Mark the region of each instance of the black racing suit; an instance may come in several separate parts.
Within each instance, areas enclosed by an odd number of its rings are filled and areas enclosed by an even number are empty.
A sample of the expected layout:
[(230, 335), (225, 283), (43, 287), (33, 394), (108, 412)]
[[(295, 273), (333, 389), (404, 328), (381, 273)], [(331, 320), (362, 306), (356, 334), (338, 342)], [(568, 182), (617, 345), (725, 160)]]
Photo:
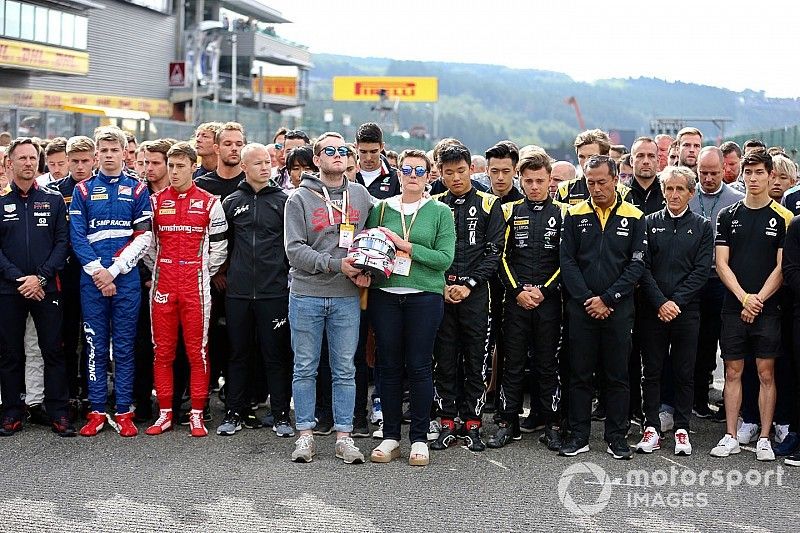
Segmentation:
[[(561, 183), (558, 188), (555, 199), (570, 206), (575, 205), (590, 198), (590, 195), (585, 177), (579, 177), (574, 179)], [(619, 181), (616, 187), (618, 195), (625, 201), (629, 201), (628, 196), (630, 193), (630, 188)]]
[(489, 281), (496, 273), (502, 252), (504, 224), (501, 205), (496, 196), (477, 190), (473, 187), (463, 196), (457, 197), (448, 192), (433, 197), (451, 207), (455, 219), (456, 239), (454, 262), (445, 275), (447, 285), (458, 285), (470, 288), (469, 296), (458, 303), (446, 303), (443, 318), (434, 347), (435, 401), (444, 420), (451, 420), (460, 414), (463, 420), (480, 422), (485, 401), (485, 388), (489, 335), (491, 320), (489, 312), (490, 304)]
[[(61, 282), (61, 300), (63, 317), (62, 326), (62, 335), (64, 354), (66, 363), (70, 397), (74, 399), (86, 394), (87, 386), (85, 379), (81, 378), (81, 369), (85, 368), (85, 357), (77, 352), (81, 342), (82, 332), (80, 289), (80, 279), (81, 265), (70, 249), (63, 270), (58, 274)], [(48, 189), (59, 192), (64, 199), (68, 214), (75, 186), (78, 182), (70, 175), (46, 185)]]
[[(532, 397), (532, 408), (550, 423), (557, 423), (560, 395), (557, 352), (562, 320), (562, 308), (560, 284), (559, 252), (563, 205), (549, 198), (539, 202), (524, 199), (502, 206), (507, 223), (503, 256), (499, 274), (506, 287), (503, 323), (504, 353), (504, 366), (500, 396), (503, 419), (517, 425), (524, 395), (523, 378), (525, 363), (530, 349), (533, 359), (533, 367), (538, 379), (538, 405)], [(534, 309), (528, 310), (521, 307), (516, 299), (528, 287), (537, 287), (544, 297)]]

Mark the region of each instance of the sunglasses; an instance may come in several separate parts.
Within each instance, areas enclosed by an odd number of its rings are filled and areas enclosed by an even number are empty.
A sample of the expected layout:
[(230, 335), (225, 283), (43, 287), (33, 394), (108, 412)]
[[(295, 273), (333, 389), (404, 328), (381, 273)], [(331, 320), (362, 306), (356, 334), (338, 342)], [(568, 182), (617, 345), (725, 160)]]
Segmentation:
[(275, 143), (274, 145), (276, 150), (282, 150), (284, 146), (282, 143)]
[(423, 177), (427, 173), (427, 169), (422, 166), (411, 167), (410, 165), (404, 165), (400, 168), (404, 176), (410, 176), (414, 172), (417, 177)]
[(334, 156), (338, 153), (341, 157), (345, 157), (349, 154), (347, 147), (343, 146), (336, 148), (332, 146), (329, 146), (322, 149), (321, 152), (330, 157)]

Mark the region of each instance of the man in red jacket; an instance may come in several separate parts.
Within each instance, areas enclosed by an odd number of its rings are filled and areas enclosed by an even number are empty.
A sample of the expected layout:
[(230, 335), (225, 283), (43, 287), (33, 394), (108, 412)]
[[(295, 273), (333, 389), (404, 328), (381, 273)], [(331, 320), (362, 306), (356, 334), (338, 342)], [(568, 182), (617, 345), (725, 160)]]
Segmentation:
[(157, 435), (172, 428), (173, 365), (179, 325), (182, 330), (191, 372), (190, 394), (191, 398), (190, 427), (192, 436), (201, 437), (208, 433), (203, 421), (203, 409), (206, 404), (210, 374), (207, 347), (211, 299), (210, 294), (210, 280), (225, 260), (227, 253), (226, 229), (227, 223), (219, 199), (194, 185), (192, 175), (196, 169), (197, 153), (188, 143), (178, 142), (167, 153), (170, 187), (153, 196), (155, 255), (151, 293), (151, 319), (155, 354), (154, 378), (160, 411), (159, 419), (145, 431), (149, 435)]

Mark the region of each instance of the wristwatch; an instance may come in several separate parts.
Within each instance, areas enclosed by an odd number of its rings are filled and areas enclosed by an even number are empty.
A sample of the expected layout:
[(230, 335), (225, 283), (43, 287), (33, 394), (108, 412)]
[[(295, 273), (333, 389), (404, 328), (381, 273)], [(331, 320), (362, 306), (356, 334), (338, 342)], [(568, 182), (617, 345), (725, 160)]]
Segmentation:
[(47, 283), (47, 279), (43, 276), (39, 275), (37, 277), (40, 287), (44, 288), (45, 287)]
[(478, 283), (474, 278), (470, 278), (466, 280), (466, 284), (469, 289), (474, 290), (476, 286), (477, 288)]

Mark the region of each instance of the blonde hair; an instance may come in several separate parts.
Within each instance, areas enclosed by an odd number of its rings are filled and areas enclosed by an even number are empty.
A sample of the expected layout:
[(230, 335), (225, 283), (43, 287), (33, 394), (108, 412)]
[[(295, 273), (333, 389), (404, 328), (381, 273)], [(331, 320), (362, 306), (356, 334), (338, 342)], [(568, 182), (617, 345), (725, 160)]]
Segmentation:
[(90, 152), (94, 153), (96, 150), (95, 142), (90, 138), (86, 136), (73, 136), (66, 141), (66, 151), (67, 155), (77, 152)]
[(124, 151), (127, 147), (128, 141), (125, 133), (119, 128), (115, 126), (103, 126), (96, 129), (95, 128), (94, 137), (95, 144), (99, 146), (100, 141), (117, 142)]
[(247, 143), (246, 136), (244, 128), (240, 123), (231, 121), (223, 124), (218, 129), (215, 134), (215, 143), (219, 144), (223, 133), (229, 131), (237, 131), (241, 133), (245, 144)]

